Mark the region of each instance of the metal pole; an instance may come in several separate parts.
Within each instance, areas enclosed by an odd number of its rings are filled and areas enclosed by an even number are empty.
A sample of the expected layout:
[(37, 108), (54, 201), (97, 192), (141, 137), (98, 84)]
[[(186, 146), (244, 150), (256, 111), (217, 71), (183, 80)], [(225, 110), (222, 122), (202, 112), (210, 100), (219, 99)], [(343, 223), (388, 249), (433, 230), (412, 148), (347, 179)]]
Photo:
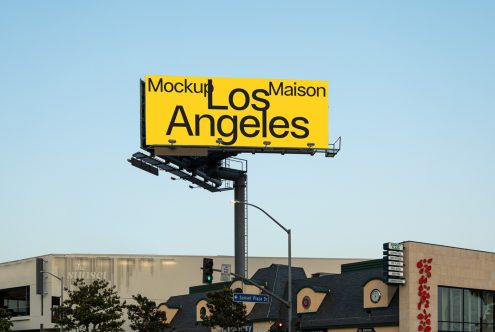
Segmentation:
[[(61, 282), (61, 293), (59, 306), (60, 308), (63, 304), (63, 298), (64, 290), (63, 286), (64, 284), (64, 280), (63, 275), (60, 280)], [(60, 328), (60, 332), (63, 332), (63, 328), (61, 324)]]
[(287, 302), (288, 314), (288, 332), (292, 332), (292, 288), (291, 265), (291, 230), (286, 228), (282, 225), (274, 218), (268, 213), (264, 210), (258, 206), (241, 200), (235, 200), (233, 202), (237, 207), (243, 204), (254, 207), (262, 212), (267, 216), (286, 232), (288, 236), (288, 298)]
[[(241, 204), (237, 204), (234, 206), (235, 232), (235, 273), (244, 277), (245, 277), (245, 234), (245, 208)], [(241, 176), (234, 181), (234, 200), (242, 202), (246, 200), (245, 194), (246, 178), (245, 176)]]
[[(55, 278), (59, 280), (61, 284), (60, 304), (59, 306), (61, 306), (63, 302), (63, 277), (60, 277), (50, 272), (41, 270), (40, 273), (45, 273), (50, 275)], [(64, 327), (60, 326), (60, 331), (63, 332), (63, 328)]]
[(291, 332), (292, 328), (292, 287), (291, 266), (291, 231), (289, 228), (287, 232), (288, 236), (288, 301), (289, 305), (288, 306), (288, 331)]

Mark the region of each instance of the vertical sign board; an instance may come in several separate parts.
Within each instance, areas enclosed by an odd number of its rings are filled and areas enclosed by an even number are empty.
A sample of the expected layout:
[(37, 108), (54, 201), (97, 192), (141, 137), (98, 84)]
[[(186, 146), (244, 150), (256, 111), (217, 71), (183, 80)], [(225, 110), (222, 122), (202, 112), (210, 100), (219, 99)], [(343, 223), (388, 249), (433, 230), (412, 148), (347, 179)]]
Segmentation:
[(403, 252), (404, 248), (402, 244), (398, 243), (393, 243), (389, 242), (383, 244), (383, 250), (384, 272), (384, 281), (389, 284), (405, 284), (406, 280), (404, 274), (404, 256)]
[(270, 148), (321, 149), (328, 149), (328, 81), (316, 80), (291, 80), (271, 79), (198, 77), (147, 75), (145, 79), (145, 145), (150, 146), (165, 146), (204, 147), (221, 145), (225, 147), (262, 148), (269, 146)]
[(36, 277), (36, 294), (43, 295), (44, 293), (44, 276), (42, 272), (40, 272), (44, 270), (44, 262), (43, 258), (36, 258), (36, 269), (35, 273)]

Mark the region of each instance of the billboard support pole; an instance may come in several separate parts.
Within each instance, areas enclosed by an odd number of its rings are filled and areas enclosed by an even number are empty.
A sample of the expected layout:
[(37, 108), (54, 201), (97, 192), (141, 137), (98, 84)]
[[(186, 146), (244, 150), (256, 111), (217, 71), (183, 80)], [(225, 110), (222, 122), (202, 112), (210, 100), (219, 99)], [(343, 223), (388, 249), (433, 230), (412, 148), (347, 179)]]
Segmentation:
[[(247, 278), (246, 273), (246, 224), (246, 207), (241, 204), (234, 204), (235, 234), (235, 273), (243, 277)], [(243, 173), (238, 178), (234, 180), (234, 200), (243, 202), (247, 200), (246, 194), (247, 178), (247, 174)]]

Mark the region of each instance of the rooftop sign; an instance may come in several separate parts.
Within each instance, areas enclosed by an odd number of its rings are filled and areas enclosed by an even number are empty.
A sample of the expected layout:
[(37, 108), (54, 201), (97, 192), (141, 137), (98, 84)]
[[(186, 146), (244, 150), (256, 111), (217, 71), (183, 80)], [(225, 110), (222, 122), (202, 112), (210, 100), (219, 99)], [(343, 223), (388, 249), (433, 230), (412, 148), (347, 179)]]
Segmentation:
[(145, 144), (149, 146), (170, 146), (201, 147), (216, 146), (237, 147), (306, 148), (328, 149), (328, 82), (317, 80), (293, 80), (195, 77), (147, 75), (145, 79)]

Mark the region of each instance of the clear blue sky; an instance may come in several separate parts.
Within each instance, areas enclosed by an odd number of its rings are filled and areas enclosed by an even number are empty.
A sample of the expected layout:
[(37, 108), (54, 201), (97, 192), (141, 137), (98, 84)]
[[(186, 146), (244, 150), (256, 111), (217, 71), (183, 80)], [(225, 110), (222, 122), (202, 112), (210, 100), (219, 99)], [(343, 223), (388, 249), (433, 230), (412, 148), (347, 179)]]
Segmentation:
[[(232, 192), (213, 194), (200, 189), (190, 190), (185, 182), (173, 181), (165, 174), (155, 177), (130, 166), (126, 160), (139, 146), (139, 79), (148, 74), (306, 79), (328, 79), (330, 87), (330, 138), (343, 137), (343, 149), (335, 159), (313, 156), (245, 155), (249, 163), (249, 202), (259, 204), (293, 232), (293, 255), (303, 257), (380, 257), (382, 242), (414, 240), (495, 252), (495, 42), (494, 1), (246, 1), (236, 5), (231, 1), (3, 1), (0, 5), (0, 210), (1, 261), (52, 253), (109, 253), (227, 255), (234, 254)], [(256, 210), (250, 210), (249, 254), (259, 256), (286, 256), (286, 235)]]

